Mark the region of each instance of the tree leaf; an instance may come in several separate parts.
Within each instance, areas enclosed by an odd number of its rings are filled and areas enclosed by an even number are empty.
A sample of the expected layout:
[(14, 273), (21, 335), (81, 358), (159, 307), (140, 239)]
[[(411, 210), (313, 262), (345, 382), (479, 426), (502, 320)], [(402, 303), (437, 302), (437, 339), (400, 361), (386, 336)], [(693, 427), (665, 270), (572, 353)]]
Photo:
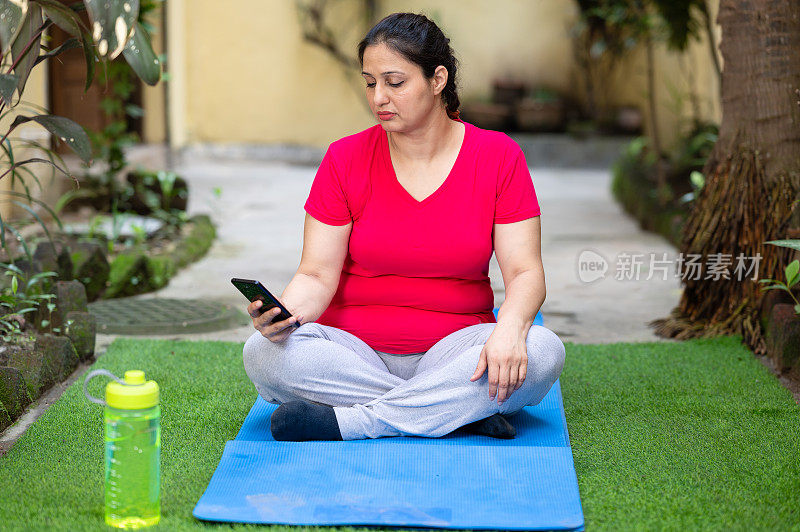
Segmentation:
[(697, 189), (703, 188), (705, 181), (705, 177), (701, 172), (697, 171), (692, 171), (690, 175), (690, 180), (693, 186)]
[(21, 202), (14, 200), (11, 202), (19, 206), (30, 213), (39, 223), (44, 230), (49, 240), (52, 242), (52, 237), (46, 225), (32, 208), (26, 205)]
[(139, 11), (139, 0), (83, 0), (92, 22), (92, 38), (97, 45), (99, 54), (113, 60), (122, 52), (126, 44), (133, 34)]
[(156, 85), (160, 79), (161, 73), (161, 67), (159, 59), (154, 52), (148, 34), (137, 21), (135, 25), (134, 34), (125, 47), (123, 54), (128, 63), (134, 71), (143, 81), (149, 85)]
[(18, 116), (12, 124), (11, 129), (25, 122), (34, 121), (40, 124), (67, 144), (84, 162), (88, 163), (92, 160), (91, 146), (88, 136), (83, 128), (73, 121), (67, 118), (54, 115), (38, 115), (33, 117)]
[(75, 2), (67, 7), (57, 0), (36, 0), (36, 2), (44, 6), (44, 11), (48, 18), (65, 31), (75, 37), (80, 39), (80, 43), (83, 48), (86, 65), (86, 78), (85, 93), (89, 88), (94, 80), (95, 62), (95, 53), (92, 43), (91, 35), (87, 32), (78, 12), (86, 10), (85, 5), (79, 1)]
[(126, 104), (125, 107), (125, 113), (129, 116), (136, 118), (141, 118), (144, 114), (144, 110), (140, 106), (133, 104)]
[(787, 240), (781, 240), (767, 241), (766, 244), (772, 244), (777, 246), (791, 248), (800, 251), (800, 239), (789, 239)]
[(0, 26), (0, 43), (2, 46), (2, 55), (5, 55), (11, 47), (11, 44), (21, 28), (26, 15), (28, 11), (28, 0), (19, 0), (15, 1), (9, 0), (0, 0), (0, 13), (3, 22)]
[[(2, 194), (12, 196), (19, 197), (23, 197), (30, 203), (34, 203), (50, 213), (51, 216), (58, 226), (59, 229), (63, 229), (63, 225), (60, 219), (57, 215), (47, 203), (37, 198), (30, 197), (30, 196), (19, 192), (8, 190)], [(9, 231), (11, 228), (9, 225), (8, 227)]]
[(18, 76), (15, 74), (0, 74), (0, 97), (8, 104), (9, 108), (12, 104), (13, 95), (18, 83)]
[(81, 41), (84, 53), (84, 56), (86, 64), (86, 83), (84, 92), (87, 92), (91, 86), (94, 79), (95, 69), (95, 51), (91, 43), (91, 36), (85, 32), (81, 32)]
[(5, 224), (5, 228), (12, 233), (19, 243), (19, 244), (23, 249), (25, 256), (29, 261), (33, 261), (33, 258), (26, 240), (15, 227), (10, 224)]
[[(41, 8), (38, 4), (30, 5), (20, 30), (11, 45), (11, 51), (12, 59), (17, 64), (13, 72), (19, 76), (17, 88), (19, 94), (22, 95), (28, 77), (33, 66), (38, 58), (41, 38), (41, 33), (39, 30), (43, 22)], [(26, 48), (31, 40), (34, 40), (27, 49)]]
[[(6, 241), (5, 235), (7, 226), (2, 217), (2, 213), (0, 213), (0, 247), (7, 252), (9, 251)], [(16, 266), (12, 264), (4, 264), (5, 267), (10, 268), (16, 268)], [(13, 152), (9, 149), (6, 153), (13, 154)], [(10, 148), (10, 141), (6, 140), (6, 142)], [(3, 145), (5, 148), (5, 143)]]
[(65, 170), (57, 165), (52, 161), (48, 159), (38, 158), (35, 157), (20, 161), (16, 162), (7, 170), (2, 174), (0, 174), (0, 179), (16, 168), (23, 165), (33, 162), (37, 162), (49, 164), (65, 174), (69, 174)]
[(19, 275), (23, 275), (24, 272), (17, 266), (15, 264), (7, 263), (3, 263), (2, 265), (7, 271), (4, 272), (5, 275), (14, 275), (15, 273)]
[(761, 287), (761, 290), (768, 290), (779, 289), (786, 290), (786, 288), (782, 283), (780, 284), (779, 284), (768, 286)]
[(786, 285), (790, 288), (798, 282), (798, 278), (800, 278), (800, 261), (794, 260), (787, 266), (785, 270), (787, 281)]
[(77, 37), (81, 34), (81, 30), (80, 19), (76, 13), (64, 5), (54, 0), (36, 0), (37, 3), (42, 4), (42, 8), (45, 15), (48, 18), (57, 26), (72, 36)]
[(80, 46), (80, 44), (77, 39), (71, 38), (66, 41), (56, 48), (51, 50), (46, 53), (39, 56), (36, 60), (34, 66), (45, 60), (56, 56), (65, 51), (76, 48)]
[(71, 202), (80, 198), (90, 198), (98, 196), (99, 193), (90, 189), (82, 189), (80, 190), (70, 190), (62, 194), (58, 199), (53, 207), (54, 212), (58, 213)]

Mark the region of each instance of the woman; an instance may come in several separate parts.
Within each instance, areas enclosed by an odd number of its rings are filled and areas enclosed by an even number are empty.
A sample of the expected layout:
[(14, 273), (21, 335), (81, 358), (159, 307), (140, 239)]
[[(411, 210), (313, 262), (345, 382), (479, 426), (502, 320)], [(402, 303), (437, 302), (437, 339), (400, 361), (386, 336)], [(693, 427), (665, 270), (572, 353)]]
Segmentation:
[[(270, 419), (275, 440), (345, 440), (404, 435), (439, 437), (465, 425), (470, 432), (511, 439), (516, 433), (505, 417), (541, 400), (559, 376), (565, 357), (564, 345), (552, 331), (531, 323), (546, 295), (540, 251), (540, 210), (527, 164), (519, 146), (503, 133), (480, 129), (458, 118), (457, 64), (447, 39), (436, 25), (421, 14), (395, 13), (378, 22), (358, 47), (369, 105), (380, 124), (331, 144), (316, 175), (307, 203), (301, 266), (279, 299), (295, 317), (273, 324), (274, 310), (259, 316), (260, 301), (247, 306), (256, 331), (244, 344), (244, 367), (262, 398), (279, 406)], [(501, 268), (507, 294), (495, 322), (488, 266), (494, 249)]]

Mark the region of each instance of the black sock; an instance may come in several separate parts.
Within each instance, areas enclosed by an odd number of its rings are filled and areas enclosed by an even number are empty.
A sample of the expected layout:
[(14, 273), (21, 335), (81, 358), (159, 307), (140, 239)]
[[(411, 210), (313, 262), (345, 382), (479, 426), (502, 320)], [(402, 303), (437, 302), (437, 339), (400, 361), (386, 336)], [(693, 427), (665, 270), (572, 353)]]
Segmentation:
[(467, 432), (476, 434), (485, 435), (496, 438), (507, 439), (511, 439), (515, 437), (516, 431), (509, 421), (499, 413), (471, 423), (463, 427)]
[(333, 440), (342, 441), (341, 435), (333, 408), (329, 406), (297, 400), (284, 403), (279, 406), (271, 416), (271, 431), (275, 440), (282, 441)]

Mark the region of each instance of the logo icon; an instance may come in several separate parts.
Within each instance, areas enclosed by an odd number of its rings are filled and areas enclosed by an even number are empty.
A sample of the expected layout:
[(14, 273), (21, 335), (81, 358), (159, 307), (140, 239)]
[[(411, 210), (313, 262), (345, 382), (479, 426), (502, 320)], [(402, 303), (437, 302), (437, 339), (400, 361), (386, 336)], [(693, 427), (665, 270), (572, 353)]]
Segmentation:
[(578, 268), (578, 276), (581, 282), (588, 283), (604, 278), (609, 267), (608, 262), (603, 256), (596, 252), (591, 250), (583, 250), (579, 255), (577, 264)]

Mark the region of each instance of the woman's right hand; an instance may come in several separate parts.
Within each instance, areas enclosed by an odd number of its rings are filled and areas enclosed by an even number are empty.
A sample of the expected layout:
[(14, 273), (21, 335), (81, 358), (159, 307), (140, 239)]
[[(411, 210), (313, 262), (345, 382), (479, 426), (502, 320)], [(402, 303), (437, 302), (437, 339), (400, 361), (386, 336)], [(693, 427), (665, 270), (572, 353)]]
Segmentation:
[(263, 304), (259, 299), (247, 306), (248, 313), (252, 319), (254, 327), (266, 338), (274, 343), (282, 342), (296, 330), (295, 321), (299, 324), (302, 320), (302, 316), (293, 316), (289, 319), (273, 323), (272, 321), (280, 312), (280, 308), (276, 307), (269, 310), (263, 313), (260, 312), (260, 308)]

